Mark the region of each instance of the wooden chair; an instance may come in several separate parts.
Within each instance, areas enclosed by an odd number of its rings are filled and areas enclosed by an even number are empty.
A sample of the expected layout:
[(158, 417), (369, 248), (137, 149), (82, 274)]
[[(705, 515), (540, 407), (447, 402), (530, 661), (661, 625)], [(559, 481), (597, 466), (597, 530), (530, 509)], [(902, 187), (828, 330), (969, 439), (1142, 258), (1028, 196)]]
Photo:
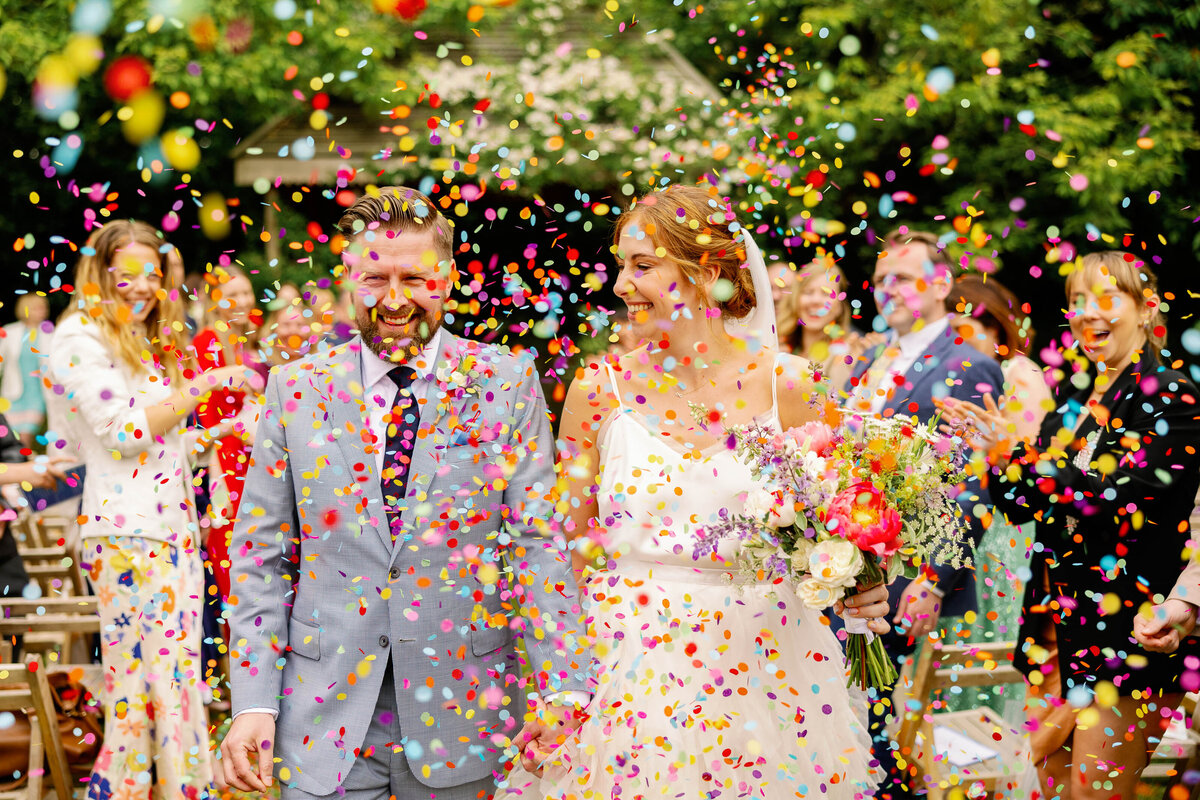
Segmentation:
[[(1142, 776), (1142, 780), (1154, 784), (1165, 784), (1164, 797), (1181, 796), (1173, 792), (1174, 787), (1183, 783), (1185, 774), (1200, 770), (1200, 717), (1197, 713), (1197, 705), (1200, 700), (1200, 694), (1188, 693), (1179, 709), (1184, 713), (1187, 724), (1176, 728), (1163, 737)], [(1196, 800), (1200, 797), (1200, 782), (1186, 789), (1186, 796)]]
[(48, 682), (42, 664), (36, 660), (27, 664), (0, 664), (0, 710), (12, 712), (33, 709), (30, 716), (31, 730), (29, 780), (27, 787), (14, 792), (0, 793), (0, 800), (41, 800), (45, 790), (43, 782), (43, 763), (48, 761), (51, 784), (58, 797), (64, 800), (71, 798), (72, 781), (59, 732), (57, 714)]
[[(914, 791), (924, 783), (930, 800), (943, 800), (952, 789), (970, 787), (972, 798), (981, 790), (991, 797), (1009, 786), (1016, 786), (1027, 767), (1028, 758), (1025, 734), (1013, 728), (996, 712), (984, 705), (972, 710), (934, 713), (934, 700), (955, 686), (963, 688), (1021, 683), (1024, 677), (1013, 667), (1014, 642), (979, 645), (949, 645), (930, 639), (925, 643), (915, 661), (910, 681), (897, 688), (894, 698), (895, 707), (903, 713), (896, 738), (899, 757), (917, 769)], [(970, 745), (979, 745), (994, 755), (955, 768), (950, 759), (959, 752), (938, 753), (937, 740), (954, 741), (956, 737), (964, 737)]]
[[(23, 636), (22, 648), (27, 652), (45, 653), (57, 649), (58, 641), (75, 636), (98, 634), (101, 630), (101, 622), (93, 604), (79, 604), (77, 613), (69, 606), (51, 606), (46, 612), (4, 617), (0, 618), (0, 659), (12, 659), (12, 636)], [(58, 661), (65, 662), (73, 660), (69, 646), (59, 650)], [(7, 613), (4, 604), (0, 604), (0, 609)], [(34, 601), (18, 601), (25, 603)]]

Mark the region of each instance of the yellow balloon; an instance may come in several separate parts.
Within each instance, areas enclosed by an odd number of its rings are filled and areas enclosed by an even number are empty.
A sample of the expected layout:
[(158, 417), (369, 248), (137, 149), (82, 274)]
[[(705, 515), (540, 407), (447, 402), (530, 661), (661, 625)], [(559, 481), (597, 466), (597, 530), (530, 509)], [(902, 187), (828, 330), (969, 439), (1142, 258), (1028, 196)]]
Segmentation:
[(129, 112), (127, 119), (124, 114), (118, 114), (122, 121), (122, 130), (127, 140), (133, 144), (140, 144), (158, 133), (165, 115), (165, 105), (162, 98), (157, 92), (148, 89), (140, 92), (130, 99), (126, 107)]
[(230, 215), (224, 197), (220, 193), (214, 192), (203, 196), (199, 213), (199, 220), (202, 232), (209, 238), (214, 240), (226, 238), (230, 231)]
[(171, 130), (163, 135), (161, 141), (162, 150), (167, 159), (176, 170), (187, 171), (194, 169), (199, 163), (201, 155), (199, 147), (193, 138), (180, 130)]
[(89, 75), (96, 71), (104, 56), (102, 44), (98, 37), (78, 33), (71, 36), (64, 50), (64, 54), (80, 75)]

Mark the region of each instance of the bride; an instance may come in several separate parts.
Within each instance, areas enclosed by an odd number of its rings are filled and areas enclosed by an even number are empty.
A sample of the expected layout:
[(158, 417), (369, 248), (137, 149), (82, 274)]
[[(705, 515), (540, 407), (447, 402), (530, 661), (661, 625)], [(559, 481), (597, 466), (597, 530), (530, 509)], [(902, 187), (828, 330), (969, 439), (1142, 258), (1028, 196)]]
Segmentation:
[[(647, 344), (575, 381), (568, 394), (559, 433), (567, 485), (568, 533), (576, 543), (577, 569), (584, 565), (579, 546), (586, 540), (604, 546), (609, 564), (582, 585), (596, 664), (595, 692), (564, 743), (549, 740), (553, 728), (543, 720), (526, 726), (517, 740), (525, 749), (497, 798), (722, 798), (861, 797), (876, 783), (865, 719), (866, 699), (847, 690), (842, 651), (825, 618), (803, 606), (789, 584), (734, 585), (729, 579), (731, 549), (712, 560), (692, 560), (694, 533), (724, 511), (738, 512), (753, 481), (719, 428), (758, 421), (787, 429), (819, 417), (807, 361), (778, 352), (767, 270), (754, 242), (712, 188), (674, 187), (646, 196), (616, 222), (615, 249), (620, 269), (616, 290), (627, 305), (636, 337)], [(846, 613), (886, 632), (886, 591), (875, 587), (847, 600)], [(720, 417), (720, 423), (697, 425), (689, 404), (701, 404)]]

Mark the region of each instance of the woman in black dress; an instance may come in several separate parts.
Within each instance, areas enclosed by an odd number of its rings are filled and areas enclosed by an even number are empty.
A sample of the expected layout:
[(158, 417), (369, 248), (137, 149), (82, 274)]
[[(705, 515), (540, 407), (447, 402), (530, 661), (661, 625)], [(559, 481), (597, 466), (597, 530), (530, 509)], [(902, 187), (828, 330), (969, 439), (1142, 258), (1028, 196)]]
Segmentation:
[(1181, 679), (1187, 655), (1200, 652), (1192, 642), (1172, 654), (1148, 652), (1132, 637), (1135, 616), (1169, 595), (1183, 567), (1189, 520), (1200, 479), (1200, 392), (1182, 373), (1162, 364), (1160, 353), (1166, 332), (1155, 277), (1147, 265), (1130, 253), (1104, 252), (1085, 256), (1067, 279), (1068, 319), (1073, 336), (1088, 358), (1087, 367), (1064, 380), (1034, 442), (1019, 442), (989, 396), (986, 409), (960, 402), (946, 404), (948, 417), (973, 424), (992, 464), (992, 501), (1014, 523), (1038, 520), (1030, 578), (1024, 595), (1016, 664), (1028, 680), (1027, 726), (1043, 796), (1074, 799), (1136, 796), (1136, 783), (1173, 711), (1182, 699)]

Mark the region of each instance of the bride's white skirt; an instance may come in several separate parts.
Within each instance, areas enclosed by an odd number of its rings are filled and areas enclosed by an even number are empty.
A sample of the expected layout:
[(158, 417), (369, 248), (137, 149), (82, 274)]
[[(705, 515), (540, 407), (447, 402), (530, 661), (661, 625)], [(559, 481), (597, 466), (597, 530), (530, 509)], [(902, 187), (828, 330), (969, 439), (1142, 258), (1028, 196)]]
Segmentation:
[(540, 780), (516, 766), (496, 797), (577, 800), (652, 798), (724, 798), (863, 797), (878, 780), (872, 762), (865, 695), (846, 689), (843, 651), (819, 614), (802, 605), (788, 584), (734, 586), (723, 572), (681, 566), (623, 565), (592, 577), (587, 592), (594, 652), (599, 664), (596, 693), (588, 709), (591, 718), (553, 755)]

